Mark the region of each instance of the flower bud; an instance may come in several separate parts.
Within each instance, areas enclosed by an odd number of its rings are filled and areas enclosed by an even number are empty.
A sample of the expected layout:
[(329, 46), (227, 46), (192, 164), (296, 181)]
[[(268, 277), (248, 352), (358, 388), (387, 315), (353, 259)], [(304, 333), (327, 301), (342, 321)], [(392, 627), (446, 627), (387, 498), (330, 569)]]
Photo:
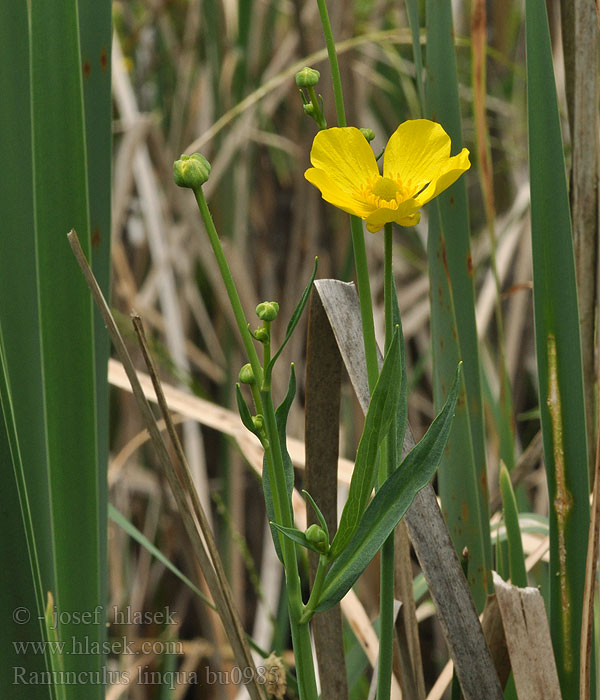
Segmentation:
[(181, 187), (196, 189), (202, 186), (208, 179), (211, 170), (211, 166), (207, 159), (199, 153), (195, 153), (191, 155), (182, 154), (179, 160), (175, 161), (174, 166), (174, 179), (176, 184)]
[(252, 421), (256, 430), (260, 432), (261, 431), (263, 430), (264, 426), (264, 420), (263, 415), (259, 414), (255, 416), (252, 416)]
[(247, 363), (240, 370), (239, 375), (239, 379), (240, 383), (251, 385), (255, 384), (255, 379), (252, 368), (251, 364)]
[(323, 529), (317, 524), (312, 524), (305, 532), (306, 540), (310, 543), (319, 551), (324, 554), (329, 550), (329, 544), (327, 535)]
[(368, 142), (370, 142), (374, 140), (375, 136), (375, 134), (373, 130), (368, 128), (361, 128), (360, 130)]
[(258, 327), (255, 331), (251, 332), (255, 339), (263, 343), (268, 341), (270, 337), (269, 332), (266, 328), (262, 327)]
[(315, 110), (314, 106), (311, 101), (303, 104), (303, 109), (305, 114), (309, 116), (313, 116), (315, 112)]
[(298, 87), (303, 88), (314, 87), (319, 81), (320, 77), (320, 73), (316, 70), (309, 67), (305, 67), (295, 75), (295, 80)]
[(266, 301), (258, 304), (256, 308), (256, 313), (259, 319), (263, 321), (270, 322), (274, 320), (277, 316), (279, 309), (279, 304), (274, 301)]

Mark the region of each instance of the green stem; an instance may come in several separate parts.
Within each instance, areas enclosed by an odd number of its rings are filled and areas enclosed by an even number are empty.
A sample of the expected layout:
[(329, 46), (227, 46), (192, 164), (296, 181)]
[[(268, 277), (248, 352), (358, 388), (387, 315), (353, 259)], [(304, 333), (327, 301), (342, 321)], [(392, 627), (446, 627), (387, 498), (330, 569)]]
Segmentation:
[(329, 562), (327, 555), (320, 554), (319, 560), (312, 589), (300, 621), (303, 622), (308, 622), (312, 617), (314, 613), (314, 609), (318, 601)]
[[(296, 658), (297, 679), (301, 700), (317, 700), (317, 691), (308, 624), (298, 623), (304, 608), (301, 593), (301, 586), (296, 555), (295, 545), (286, 537), (280, 538), (285, 573), (290, 623)], [(269, 443), (265, 450), (265, 459), (272, 487), (273, 504), (276, 521), (286, 527), (292, 527), (293, 521), (290, 502), (287, 491), (283, 458), (271, 392), (269, 388), (260, 391), (259, 397)], [(194, 191), (196, 198), (227, 292), (242, 339), (258, 386), (263, 387), (263, 371), (245, 317), (239, 296), (224, 253), (202, 189), (198, 187)], [(252, 392), (256, 402), (256, 393)]]
[[(380, 569), (380, 638), (378, 672), (378, 683), (377, 696), (378, 700), (389, 700), (391, 692), (391, 681), (393, 669), (394, 612), (394, 560), (395, 556), (394, 533), (392, 532), (385, 542), (381, 550)], [(394, 292), (392, 254), (392, 226), (389, 222), (385, 225), (384, 236), (385, 245), (384, 260), (384, 296), (385, 318), (385, 347), (387, 351), (393, 337), (393, 296)], [(396, 467), (396, 447), (393, 434), (391, 431), (386, 438), (382, 452), (383, 468), (380, 473), (380, 486)], [(395, 429), (395, 424), (392, 424), (392, 431)]]
[[(280, 539), (286, 582), (290, 623), (296, 666), (296, 671), (300, 696), (300, 700), (317, 700), (317, 691), (309, 627), (308, 623), (301, 620), (304, 607), (301, 592), (301, 587), (295, 545), (290, 539), (280, 534)], [(260, 393), (262, 402), (266, 429), (269, 440), (269, 446), (265, 452), (272, 486), (273, 504), (276, 521), (286, 527), (293, 527), (293, 518), (286, 487), (282, 452), (278, 434), (277, 426), (271, 391), (262, 389)]]
[(307, 89), (307, 91), (314, 111), (313, 116), (320, 130), (327, 129), (327, 124), (323, 112), (322, 112), (320, 103), (315, 91), (314, 87), (310, 86)]
[(379, 373), (378, 359), (373, 316), (372, 301), (363, 229), (361, 219), (351, 215), (351, 230), (357, 280), (357, 285), (360, 307), (369, 387), (371, 394), (375, 386)]
[(343, 127), (347, 125), (346, 120), (341, 79), (335, 44), (327, 9), (326, 0), (317, 0), (318, 7), (326, 44), (331, 71), (338, 126)]
[(260, 387), (262, 381), (263, 372), (245, 316), (242, 305), (217, 232), (204, 195), (202, 187), (197, 187), (194, 192), (205, 227), (227, 292), (249, 361), (252, 367), (255, 379)]

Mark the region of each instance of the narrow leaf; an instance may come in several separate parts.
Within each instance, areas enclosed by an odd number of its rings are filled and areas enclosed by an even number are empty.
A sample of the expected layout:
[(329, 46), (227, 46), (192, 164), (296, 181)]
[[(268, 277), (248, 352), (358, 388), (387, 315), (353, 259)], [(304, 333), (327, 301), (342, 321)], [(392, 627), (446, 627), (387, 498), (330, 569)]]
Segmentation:
[(320, 525), (325, 532), (329, 539), (329, 530), (324, 516), (315, 501), (307, 490), (302, 490), (302, 492), (306, 498), (309, 502), (318, 518)]
[(257, 431), (252, 419), (251, 413), (241, 392), (239, 382), (236, 386), (236, 400), (240, 417), (244, 426), (251, 432), (256, 435)]
[(579, 698), (580, 641), (587, 549), (586, 534), (589, 528), (589, 483), (579, 318), (570, 213), (560, 121), (553, 68), (551, 43), (545, 3), (541, 0), (526, 0), (526, 52), (527, 64), (529, 159), (530, 163), (534, 320), (538, 372), (539, 400), (550, 508), (550, 626), (562, 696), (566, 698)]
[(290, 528), (279, 525), (272, 521), (270, 523), (271, 527), (277, 530), (294, 542), (320, 555), (321, 553), (312, 543), (308, 541), (304, 532), (295, 528)]
[(523, 588), (528, 585), (521, 535), (516, 498), (512, 486), (509, 473), (507, 467), (502, 462), (500, 470), (500, 488), (502, 496), (504, 515), (504, 519), (508, 543), (509, 565), (510, 578), (513, 585)]
[[(293, 490), (294, 480), (294, 476), (293, 465), (286, 446), (286, 429), (289, 412), (296, 393), (296, 381), (294, 365), (292, 363), (290, 371), (290, 376), (287, 394), (283, 401), (277, 409), (275, 413), (284, 466), (286, 484), (289, 502), (291, 505), (291, 495)], [(268, 467), (264, 459), (262, 482), (268, 519), (271, 523), (275, 521), (275, 513)], [(274, 545), (279, 559), (283, 562), (279, 539), (274, 527), (271, 524), (271, 529)]]
[(274, 355), (265, 370), (265, 376), (270, 376), (275, 363), (286, 345), (299, 321), (303, 311), (308, 301), (311, 289), (316, 275), (318, 264), (318, 258), (315, 258), (314, 268), (308, 283), (305, 288), (300, 300), (293, 313), (288, 324), (285, 337), (280, 347)]
[(444, 406), (421, 441), (415, 446), (400, 465), (380, 488), (366, 510), (351, 540), (327, 573), (318, 606), (317, 611), (326, 610), (340, 600), (352, 586), (385, 541), (412, 503), (417, 493), (429, 483), (438, 466), (449, 436), (460, 386), (460, 364), (456, 371), (455, 379)]
[(378, 450), (389, 429), (396, 412), (401, 385), (401, 368), (399, 334), (396, 330), (392, 340), (370, 402), (357, 452), (354, 469), (349, 489), (348, 498), (342, 513), (338, 530), (332, 544), (332, 559), (339, 555), (352, 537), (362, 517), (370, 497), (375, 482)]

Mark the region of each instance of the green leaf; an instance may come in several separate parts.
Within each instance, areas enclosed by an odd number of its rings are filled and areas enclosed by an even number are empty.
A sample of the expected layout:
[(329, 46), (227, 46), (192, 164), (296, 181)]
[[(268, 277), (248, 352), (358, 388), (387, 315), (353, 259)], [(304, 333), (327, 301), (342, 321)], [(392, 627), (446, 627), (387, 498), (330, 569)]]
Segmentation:
[(566, 698), (579, 698), (580, 643), (589, 522), (589, 477), (579, 319), (570, 212), (559, 112), (552, 60), (552, 51), (545, 3), (541, 0), (526, 0), (526, 37), (529, 152), (530, 169), (534, 320), (538, 374), (539, 400), (550, 508), (550, 628), (562, 694)]
[(121, 527), (128, 535), (134, 539), (176, 576), (208, 605), (215, 610), (214, 605), (190, 579), (186, 576), (142, 533), (119, 511), (110, 503), (108, 509), (108, 514), (111, 520)]
[(508, 543), (509, 563), (510, 578), (513, 585), (520, 587), (526, 587), (528, 583), (521, 537), (521, 533), (517, 505), (508, 470), (506, 466), (502, 462), (500, 470), (500, 475), (499, 480), (504, 513), (504, 519)]
[(321, 595), (316, 610), (323, 611), (340, 601), (355, 582), (378, 551), (412, 503), (416, 494), (429, 483), (438, 466), (449, 436), (460, 387), (460, 364), (456, 371), (455, 379), (444, 406), (421, 441), (415, 446), (400, 465), (379, 489), (366, 510), (352, 538), (326, 574)]
[(381, 372), (371, 398), (358, 448), (347, 500), (342, 513), (338, 530), (332, 543), (331, 553), (332, 559), (339, 555), (352, 537), (363, 515), (375, 483), (378, 450), (383, 440), (387, 435), (396, 412), (401, 386), (401, 367), (399, 333), (397, 329), (385, 358)]
[[(291, 508), (291, 498), (294, 482), (294, 474), (293, 465), (286, 446), (286, 429), (289, 412), (296, 393), (296, 381), (294, 364), (291, 364), (289, 381), (287, 394), (280, 406), (276, 409), (275, 413), (284, 466), (286, 486), (289, 502), (287, 506)], [(275, 522), (275, 513), (268, 467), (264, 458), (262, 482), (268, 519), (271, 523)], [(283, 561), (279, 538), (272, 524), (271, 528), (274, 545), (279, 559)]]
[(400, 456), (403, 455), (405, 431), (406, 432), (408, 409), (408, 383), (406, 363), (406, 350), (402, 327), (401, 317), (399, 309), (395, 284), (393, 279), (394, 291), (392, 295), (392, 319), (394, 326), (398, 328), (399, 341), (400, 347), (401, 381), (396, 411), (396, 415), (394, 420), (396, 433), (396, 455)]
[(265, 376), (267, 379), (271, 376), (274, 365), (290, 338), (299, 321), (308, 300), (313, 283), (317, 272), (318, 262), (318, 258), (315, 258), (314, 267), (309, 281), (304, 290), (300, 300), (293, 313), (288, 324), (285, 337), (281, 345), (270, 361), (265, 370)]
[(244, 426), (252, 433), (258, 436), (258, 432), (252, 420), (252, 416), (245, 400), (241, 392), (240, 384), (236, 382), (236, 400), (240, 417)]
[(320, 525), (326, 534), (329, 540), (329, 530), (324, 516), (313, 498), (308, 491), (303, 489), (302, 492), (306, 498), (309, 502), (318, 518)]
[[(434, 377), (434, 405), (437, 412), (440, 408), (458, 362), (464, 361), (462, 396), (458, 403), (452, 431), (438, 474), (438, 483), (443, 512), (456, 550), (460, 552), (467, 546), (469, 553), (468, 582), (478, 610), (482, 611), (491, 583), (491, 549), (485, 441), (475, 308), (466, 177), (462, 177), (429, 205), (428, 255), (431, 293), (431, 324)], [(462, 132), (451, 2), (447, 0), (426, 0), (427, 45), (426, 116), (442, 125), (451, 138), (452, 154), (458, 153), (462, 146)]]
[(270, 525), (294, 542), (318, 554), (323, 554), (320, 550), (315, 547), (312, 543), (308, 541), (304, 532), (296, 528), (290, 528), (279, 525), (271, 520)]

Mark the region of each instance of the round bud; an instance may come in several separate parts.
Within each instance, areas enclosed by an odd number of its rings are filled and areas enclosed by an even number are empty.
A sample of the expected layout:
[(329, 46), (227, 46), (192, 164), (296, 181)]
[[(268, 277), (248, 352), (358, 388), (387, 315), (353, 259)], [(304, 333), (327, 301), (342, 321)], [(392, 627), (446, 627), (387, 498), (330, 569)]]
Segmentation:
[(259, 319), (263, 321), (270, 322), (274, 320), (277, 316), (279, 309), (279, 304), (274, 301), (267, 301), (258, 304), (256, 308), (256, 313)]
[(270, 337), (269, 332), (265, 327), (259, 327), (252, 333), (255, 339), (263, 343), (268, 341)]
[(324, 554), (329, 550), (329, 544), (327, 535), (323, 529), (317, 524), (312, 524), (305, 532), (306, 540), (313, 545), (316, 549)]
[(208, 180), (211, 169), (211, 166), (207, 159), (199, 153), (195, 153), (191, 155), (182, 154), (179, 160), (175, 161), (174, 166), (174, 179), (176, 184), (181, 187), (185, 187), (195, 189), (200, 187)]
[(255, 383), (255, 379), (252, 368), (251, 364), (247, 363), (240, 369), (239, 376), (239, 381), (244, 384), (252, 385)]
[(252, 417), (252, 421), (256, 430), (260, 432), (261, 431), (263, 430), (264, 424), (264, 420), (263, 415), (259, 414), (257, 415)]
[(370, 142), (375, 139), (375, 134), (373, 130), (368, 128), (361, 128), (360, 130), (368, 142)]
[(311, 116), (314, 114), (315, 110), (314, 106), (311, 101), (303, 104), (303, 109), (306, 115)]
[(319, 81), (320, 77), (320, 73), (316, 70), (309, 67), (305, 67), (296, 74), (295, 79), (296, 83), (298, 87), (303, 88), (314, 87)]

